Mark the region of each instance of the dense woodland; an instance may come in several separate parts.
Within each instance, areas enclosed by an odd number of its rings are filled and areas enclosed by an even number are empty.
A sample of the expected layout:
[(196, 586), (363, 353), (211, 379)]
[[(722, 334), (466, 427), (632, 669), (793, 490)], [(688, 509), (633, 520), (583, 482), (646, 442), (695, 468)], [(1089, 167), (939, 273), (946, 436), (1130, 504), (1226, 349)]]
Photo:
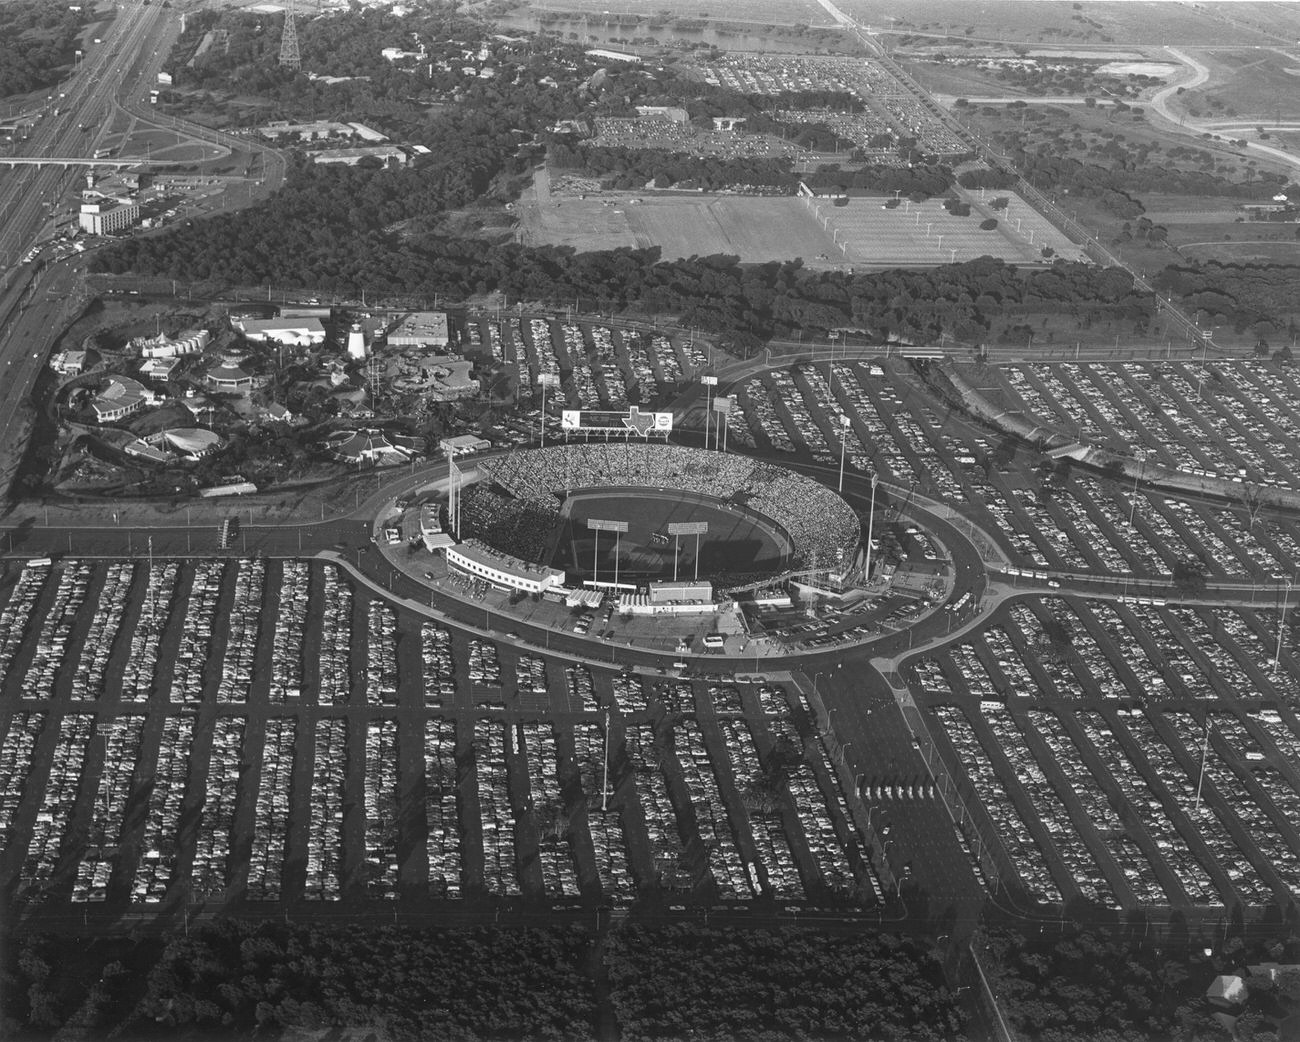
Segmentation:
[(1229, 971), (1233, 963), (1220, 954), (1206, 959), (1196, 947), (1183, 954), (1177, 948), (1112, 937), (1071, 926), (1063, 937), (1031, 938), (1007, 930), (993, 933), (981, 963), (991, 978), (1003, 1014), (1018, 1037), (1043, 1042), (1223, 1042), (1230, 1037), (1210, 1016), (1212, 1011), (1203, 994), (1216, 974)]
[(957, 1036), (963, 1025), (959, 1009), (943, 982), (941, 969), (921, 942), (889, 935), (839, 936), (786, 932), (708, 930), (695, 927), (650, 928), (631, 926), (612, 935), (606, 952), (611, 991), (623, 1042), (695, 1038), (719, 1042), (771, 1042), (806, 1039), (935, 1040)]
[(78, 33), (93, 14), (86, 10), (73, 10), (65, 5), (53, 5), (35, 0), (15, 0), (0, 6), (0, 98), (53, 86), (74, 64)]
[(923, 1040), (955, 1037), (963, 1022), (938, 966), (922, 943), (888, 934), (844, 938), (806, 932), (627, 926), (614, 929), (600, 946), (585, 927), (427, 929), (326, 927), (226, 920), (168, 938), (24, 939), (4, 952), (0, 1038), (37, 1041), (54, 1038), (276, 1039), (292, 1028), (375, 1027), (392, 1040), (580, 1039), (621, 1035), (624, 1042), (642, 1039), (776, 1040), (891, 1039)]

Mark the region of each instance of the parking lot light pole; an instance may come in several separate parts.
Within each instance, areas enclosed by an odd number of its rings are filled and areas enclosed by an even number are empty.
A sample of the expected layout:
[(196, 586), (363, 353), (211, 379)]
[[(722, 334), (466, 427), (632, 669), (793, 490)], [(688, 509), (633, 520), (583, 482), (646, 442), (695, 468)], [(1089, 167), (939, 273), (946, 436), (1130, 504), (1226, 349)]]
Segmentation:
[(841, 495), (843, 491), (845, 459), (847, 436), (848, 429), (851, 422), (850, 418), (846, 415), (841, 415), (840, 419), (841, 427), (841, 456), (840, 461), (838, 490)]
[(1202, 789), (1205, 771), (1211, 722), (1208, 710), (1205, 717), (1205, 725), (1201, 750), (1200, 767), (1195, 799), (1195, 812), (1199, 814), (1201, 806)]
[(1287, 609), (1289, 605), (1289, 598), (1292, 587), (1291, 577), (1281, 576), (1281, 580), (1284, 585), (1284, 596), (1279, 621), (1277, 639), (1275, 647), (1275, 653), (1271, 669), (1270, 676), (1275, 676), (1278, 669)]

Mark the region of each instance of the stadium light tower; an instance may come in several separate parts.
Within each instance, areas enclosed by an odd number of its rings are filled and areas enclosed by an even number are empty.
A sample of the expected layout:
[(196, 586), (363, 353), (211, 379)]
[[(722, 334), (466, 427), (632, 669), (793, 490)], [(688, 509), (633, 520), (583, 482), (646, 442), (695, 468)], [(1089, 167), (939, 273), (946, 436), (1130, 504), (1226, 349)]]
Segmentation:
[(866, 560), (864, 570), (864, 579), (870, 583), (874, 512), (874, 503), (879, 474), (874, 469), (871, 478), (871, 494), (869, 510), (867, 542), (866, 543)]
[(542, 400), (539, 420), (540, 432), (540, 447), (545, 448), (546, 391), (547, 386), (558, 386), (559, 380), (555, 374), (547, 373), (539, 373), (537, 382), (541, 389)]
[(618, 551), (621, 534), (628, 531), (628, 522), (624, 521), (589, 518), (587, 522), (587, 528), (594, 533), (593, 552), (593, 586), (599, 586), (598, 569), (598, 557), (599, 535), (600, 531), (613, 531), (616, 535), (615, 560), (615, 587), (618, 581)]
[(701, 377), (701, 382), (706, 388), (706, 412), (705, 449), (709, 448), (710, 431), (712, 427), (712, 391), (718, 382), (717, 377), (712, 375), (705, 375)]
[(698, 581), (699, 564), (699, 542), (700, 536), (708, 532), (708, 522), (677, 522), (667, 524), (668, 533), (674, 536), (674, 583), (678, 578), (679, 542), (681, 535), (694, 535), (696, 540), (695, 548), (694, 575), (696, 581)]

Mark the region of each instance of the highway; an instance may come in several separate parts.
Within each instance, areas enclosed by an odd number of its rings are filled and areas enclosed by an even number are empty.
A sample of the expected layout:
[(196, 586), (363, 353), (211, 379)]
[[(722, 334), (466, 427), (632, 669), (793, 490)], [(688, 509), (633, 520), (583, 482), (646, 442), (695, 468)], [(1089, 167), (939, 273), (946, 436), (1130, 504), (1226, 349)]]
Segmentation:
[[(20, 143), (21, 154), (34, 157), (89, 155), (109, 128), (112, 102), (118, 92), (128, 87), (138, 90), (141, 52), (153, 44), (168, 11), (156, 4), (123, 3), (99, 44), (92, 45), (72, 79), (55, 91), (53, 100), (29, 139)], [(0, 267), (15, 267), (37, 239), (49, 218), (49, 211), (77, 175), (77, 168), (19, 167), (0, 172)]]

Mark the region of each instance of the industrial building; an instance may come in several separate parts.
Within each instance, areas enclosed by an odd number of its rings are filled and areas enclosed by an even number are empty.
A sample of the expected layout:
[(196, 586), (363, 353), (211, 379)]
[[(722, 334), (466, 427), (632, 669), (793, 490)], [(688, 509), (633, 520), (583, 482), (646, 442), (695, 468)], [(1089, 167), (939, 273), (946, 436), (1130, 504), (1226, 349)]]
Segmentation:
[(391, 346), (446, 347), (449, 343), (449, 334), (447, 316), (445, 312), (435, 311), (433, 312), (414, 312), (403, 316), (387, 334), (387, 343)]

